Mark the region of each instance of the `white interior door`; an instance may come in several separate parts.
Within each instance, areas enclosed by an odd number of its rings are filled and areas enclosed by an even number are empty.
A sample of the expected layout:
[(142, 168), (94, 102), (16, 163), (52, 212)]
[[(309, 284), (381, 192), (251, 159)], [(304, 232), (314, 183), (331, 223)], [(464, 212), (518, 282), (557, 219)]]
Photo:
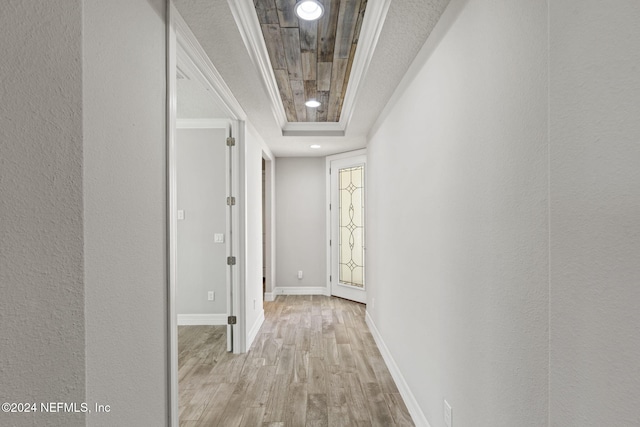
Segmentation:
[(331, 239), (330, 243), (331, 253), (331, 295), (363, 303), (366, 303), (365, 250), (365, 195), (366, 173), (366, 155), (359, 155), (352, 157), (332, 160), (330, 164), (330, 195)]

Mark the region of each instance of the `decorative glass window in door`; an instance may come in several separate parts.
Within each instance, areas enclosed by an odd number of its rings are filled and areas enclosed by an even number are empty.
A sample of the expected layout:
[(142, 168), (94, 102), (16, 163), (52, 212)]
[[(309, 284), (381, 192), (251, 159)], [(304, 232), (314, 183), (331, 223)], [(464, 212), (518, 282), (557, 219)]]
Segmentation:
[(357, 166), (339, 170), (338, 182), (339, 190), (339, 230), (340, 234), (339, 245), (339, 283), (364, 289), (364, 166)]

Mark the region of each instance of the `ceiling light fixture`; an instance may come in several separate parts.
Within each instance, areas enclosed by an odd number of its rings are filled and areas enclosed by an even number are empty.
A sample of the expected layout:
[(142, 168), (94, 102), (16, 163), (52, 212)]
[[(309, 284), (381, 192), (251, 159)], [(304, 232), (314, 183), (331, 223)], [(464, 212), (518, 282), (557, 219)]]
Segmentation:
[(322, 104), (313, 98), (305, 103), (306, 106), (312, 108), (316, 108), (320, 106)]
[(295, 12), (298, 17), (304, 20), (311, 21), (316, 20), (323, 16), (324, 10), (323, 5), (316, 0), (300, 0), (295, 6)]
[(311, 145), (310, 148), (315, 149), (320, 149), (321, 147), (320, 145), (314, 144), (315, 145)]

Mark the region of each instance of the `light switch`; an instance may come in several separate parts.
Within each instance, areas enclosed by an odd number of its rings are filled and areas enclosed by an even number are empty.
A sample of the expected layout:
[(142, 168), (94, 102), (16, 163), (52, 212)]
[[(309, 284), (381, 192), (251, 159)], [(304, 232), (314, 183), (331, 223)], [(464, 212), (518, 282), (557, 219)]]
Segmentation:
[(216, 233), (215, 235), (214, 233), (214, 242), (217, 243), (224, 243), (224, 234), (220, 233)]
[(184, 220), (185, 218), (184, 210), (178, 210), (177, 213), (177, 219), (180, 220)]

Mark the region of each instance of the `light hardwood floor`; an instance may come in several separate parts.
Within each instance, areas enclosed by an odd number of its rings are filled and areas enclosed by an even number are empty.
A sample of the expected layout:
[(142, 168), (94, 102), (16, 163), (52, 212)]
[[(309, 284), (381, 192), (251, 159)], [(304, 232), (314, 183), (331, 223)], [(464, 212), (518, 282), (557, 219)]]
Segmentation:
[(412, 420), (364, 320), (365, 306), (337, 298), (321, 296), (278, 296), (274, 302), (265, 302), (265, 321), (252, 347), (246, 354), (238, 355), (226, 353), (225, 326), (179, 326), (179, 365), (180, 427), (211, 426), (233, 427), (238, 426), (282, 427), (327, 426), (414, 426)]

